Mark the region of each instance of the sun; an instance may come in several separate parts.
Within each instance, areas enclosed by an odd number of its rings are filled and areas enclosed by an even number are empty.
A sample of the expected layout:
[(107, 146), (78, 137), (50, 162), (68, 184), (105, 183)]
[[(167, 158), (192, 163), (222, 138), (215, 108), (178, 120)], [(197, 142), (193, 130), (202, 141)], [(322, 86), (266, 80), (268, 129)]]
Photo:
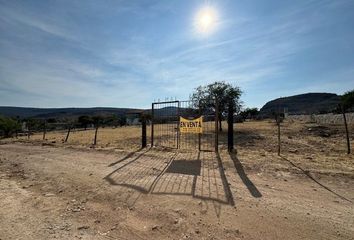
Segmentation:
[(206, 7), (201, 8), (197, 13), (194, 20), (194, 24), (196, 29), (198, 33), (205, 34), (209, 34), (215, 31), (215, 30), (217, 23), (217, 14), (216, 9), (210, 6), (206, 6)]

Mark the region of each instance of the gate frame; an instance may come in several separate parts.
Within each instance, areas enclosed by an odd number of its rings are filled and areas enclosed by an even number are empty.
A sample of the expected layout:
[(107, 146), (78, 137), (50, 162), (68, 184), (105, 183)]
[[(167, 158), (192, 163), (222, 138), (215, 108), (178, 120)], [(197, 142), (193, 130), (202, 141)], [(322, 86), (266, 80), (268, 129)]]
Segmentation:
[[(177, 149), (180, 149), (180, 126), (179, 122), (181, 117), (180, 110), (181, 105), (180, 104), (181, 100), (177, 100), (173, 101), (155, 102), (152, 103), (151, 114), (152, 114), (151, 121), (151, 147), (155, 146), (154, 145), (154, 131), (155, 109), (154, 105), (157, 104), (161, 104), (178, 103), (177, 106), (177, 115), (176, 115), (178, 119), (177, 130), (177, 139), (176, 146), (177, 144)], [(217, 98), (215, 101), (215, 130), (214, 128), (215, 134), (214, 141), (215, 149), (214, 147), (215, 152), (219, 152), (219, 147), (218, 149), (219, 141), (219, 131), (218, 127), (219, 115), (219, 106)], [(201, 151), (201, 133), (199, 133), (198, 136), (198, 150)], [(200, 107), (198, 104), (199, 111), (200, 113)]]

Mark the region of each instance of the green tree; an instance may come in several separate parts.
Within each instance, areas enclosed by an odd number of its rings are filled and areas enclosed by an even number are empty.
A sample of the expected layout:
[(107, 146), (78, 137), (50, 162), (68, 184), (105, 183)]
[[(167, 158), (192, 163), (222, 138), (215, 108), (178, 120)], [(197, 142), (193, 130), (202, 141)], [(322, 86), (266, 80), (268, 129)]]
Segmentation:
[(21, 126), (19, 122), (11, 118), (0, 116), (0, 131), (2, 131), (4, 135), (4, 137), (11, 137), (16, 131), (21, 129)]
[(97, 127), (102, 124), (104, 123), (104, 119), (105, 119), (104, 117), (100, 115), (97, 115), (92, 117), (92, 122), (95, 126), (96, 127)]
[(346, 110), (347, 110), (353, 107), (354, 105), (354, 90), (352, 90), (347, 92), (341, 96), (341, 103), (345, 111)]
[(91, 117), (84, 115), (83, 116), (79, 116), (78, 121), (81, 126), (85, 128), (85, 130), (87, 129), (87, 125), (93, 123), (93, 119), (92, 121)]
[(123, 115), (119, 117), (118, 122), (120, 126), (124, 126), (128, 123), (126, 123), (127, 121), (127, 117), (124, 115)]
[(253, 119), (254, 118), (259, 114), (259, 112), (258, 108), (248, 108), (244, 109), (244, 110), (240, 112), (240, 114), (244, 119), (249, 118)]
[(142, 120), (151, 121), (152, 119), (152, 115), (149, 113), (145, 112), (140, 115), (140, 120)]
[(119, 125), (118, 120), (119, 122), (118, 116), (114, 114), (110, 115), (104, 116), (103, 122), (102, 124), (106, 126), (115, 126)]
[(29, 131), (37, 131), (43, 128), (43, 120), (34, 118), (27, 118), (23, 119), (23, 122), (25, 122), (27, 127)]
[(233, 104), (234, 110), (236, 113), (240, 111), (241, 105), (240, 97), (242, 93), (239, 87), (232, 85), (223, 81), (215, 82), (211, 84), (204, 86), (200, 86), (196, 88), (190, 99), (194, 102), (195, 107), (198, 107), (204, 111), (206, 110), (210, 110), (215, 112), (216, 106), (216, 102), (218, 103), (219, 117), (218, 115), (219, 123), (219, 131), (222, 131), (222, 125), (221, 123), (228, 110), (228, 105), (231, 101)]

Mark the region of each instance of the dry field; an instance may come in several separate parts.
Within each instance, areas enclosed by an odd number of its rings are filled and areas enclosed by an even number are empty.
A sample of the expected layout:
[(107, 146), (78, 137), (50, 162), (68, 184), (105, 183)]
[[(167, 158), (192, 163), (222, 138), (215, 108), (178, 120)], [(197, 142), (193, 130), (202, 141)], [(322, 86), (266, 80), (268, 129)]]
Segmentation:
[[(136, 150), (140, 148), (141, 144), (141, 127), (137, 126), (125, 126), (127, 127), (111, 128), (112, 127), (99, 128), (97, 136), (97, 148), (113, 149), (119, 149)], [(83, 130), (83, 129), (71, 130), (69, 137), (68, 142), (64, 144), (64, 139), (66, 138), (67, 132), (66, 130), (49, 132), (46, 133), (46, 143), (56, 145), (74, 146), (77, 147), (86, 148), (92, 146), (94, 138), (95, 133), (94, 129)], [(35, 133), (29, 137), (32, 142), (42, 142), (43, 137), (43, 133)], [(27, 136), (23, 136), (18, 138), (19, 141), (28, 141)], [(150, 136), (150, 127), (147, 127), (147, 132), (149, 138)]]
[[(339, 125), (320, 126), (306, 122), (290, 121), (282, 123), (282, 157), (276, 155), (277, 144), (276, 125), (269, 121), (239, 123), (235, 125), (235, 143), (238, 154), (227, 154), (226, 149), (226, 131), (220, 135), (220, 153), (152, 148), (140, 149), (140, 127), (106, 128), (99, 129), (97, 146), (92, 149), (94, 130), (75, 131), (71, 134), (67, 143), (63, 143), (66, 132), (47, 133), (47, 140), (42, 141), (42, 133), (34, 134), (29, 141), (24, 137), (17, 139), (5, 139), (0, 141), (0, 239), (197, 239), (354, 239), (354, 154), (347, 155), (343, 127)], [(349, 132), (354, 133), (353, 123)]]

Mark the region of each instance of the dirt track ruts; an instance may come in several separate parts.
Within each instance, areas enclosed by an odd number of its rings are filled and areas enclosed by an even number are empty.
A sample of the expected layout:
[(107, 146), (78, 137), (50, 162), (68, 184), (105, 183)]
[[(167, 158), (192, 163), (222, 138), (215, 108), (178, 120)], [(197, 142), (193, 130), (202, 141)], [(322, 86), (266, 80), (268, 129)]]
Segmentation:
[[(354, 236), (353, 209), (354, 191), (352, 187), (353, 178), (326, 175), (316, 176), (311, 179), (305, 174), (285, 170), (294, 168), (291, 164), (283, 159), (271, 156), (273, 161), (284, 167), (271, 174), (260, 171), (244, 164), (241, 154), (231, 157), (225, 153), (221, 154), (219, 160), (211, 153), (202, 153), (202, 157), (195, 153), (162, 152), (157, 150), (142, 150), (137, 152), (84, 150), (80, 150), (23, 144), (0, 144), (0, 189), (0, 239), (179, 239), (350, 239)], [(184, 161), (182, 165), (178, 165), (178, 161)]]

